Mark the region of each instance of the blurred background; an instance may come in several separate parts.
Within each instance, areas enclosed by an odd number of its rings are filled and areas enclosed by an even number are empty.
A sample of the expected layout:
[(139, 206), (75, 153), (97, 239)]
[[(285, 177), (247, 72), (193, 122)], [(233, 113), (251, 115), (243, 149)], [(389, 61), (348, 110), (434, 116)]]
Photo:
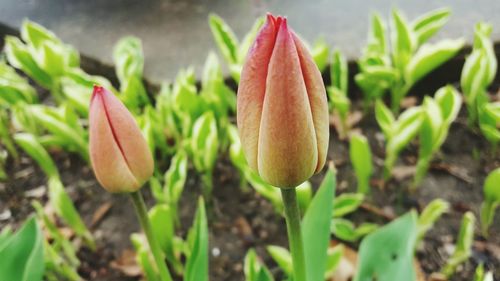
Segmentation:
[(356, 0), (344, 1), (320, 0), (316, 1), (264, 0), (147, 0), (18, 0), (0, 0), (0, 23), (16, 28), (20, 26), (24, 18), (28, 18), (41, 24), (53, 31), (66, 42), (72, 44), (82, 53), (108, 63), (112, 63), (112, 49), (117, 40), (126, 35), (133, 35), (142, 39), (145, 56), (145, 77), (154, 82), (173, 79), (180, 68), (192, 65), (199, 72), (209, 49), (216, 50), (208, 24), (208, 15), (214, 12), (226, 20), (240, 38), (249, 30), (256, 18), (263, 15), (268, 11), (288, 17), (294, 30), (300, 34), (311, 43), (322, 36), (329, 45), (339, 48), (350, 59), (357, 58), (366, 40), (370, 12), (377, 11), (387, 20), (393, 7), (399, 7), (410, 20), (423, 13), (439, 7), (450, 6), (453, 13), (449, 22), (434, 40), (445, 37), (465, 37), (470, 43), (473, 33), (473, 24), (482, 19), (494, 25), (493, 38), (496, 42), (500, 37), (500, 0), (446, 0), (438, 1), (426, 0), (398, 1), (393, 0), (371, 1)]

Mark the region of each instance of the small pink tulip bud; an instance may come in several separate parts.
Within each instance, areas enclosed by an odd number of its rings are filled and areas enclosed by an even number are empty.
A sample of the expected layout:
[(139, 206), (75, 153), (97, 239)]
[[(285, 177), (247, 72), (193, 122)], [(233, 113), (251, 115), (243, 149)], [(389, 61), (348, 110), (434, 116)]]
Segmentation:
[(131, 114), (118, 98), (112, 93), (100, 86), (94, 86), (93, 94), (91, 98), (89, 116), (90, 157), (93, 169), (97, 179), (102, 186), (109, 192), (133, 192), (137, 190), (151, 177), (154, 168), (154, 164), (151, 153), (145, 140), (139, 128)]
[(322, 169), (326, 160), (329, 137), (329, 117), (326, 93), (321, 74), (308, 51), (296, 34), (287, 25), (287, 19), (282, 17), (274, 17), (268, 13), (266, 22), (257, 36), (248, 54), (242, 71), (237, 98), (237, 122), (243, 150), (249, 165), (266, 181), (272, 185), (284, 188), (296, 187)]

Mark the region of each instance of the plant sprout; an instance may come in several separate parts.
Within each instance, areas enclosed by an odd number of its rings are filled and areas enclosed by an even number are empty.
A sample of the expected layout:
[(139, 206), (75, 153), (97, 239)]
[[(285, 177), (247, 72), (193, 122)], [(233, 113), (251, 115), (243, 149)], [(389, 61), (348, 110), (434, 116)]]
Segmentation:
[(425, 76), (457, 54), (464, 44), (464, 39), (450, 40), (446, 39), (436, 43), (426, 43), (430, 37), (440, 30), (447, 21), (450, 14), (449, 9), (439, 9), (423, 15), (410, 23), (406, 19), (396, 8), (392, 13), (391, 38), (392, 53), (387, 43), (389, 35), (385, 25), (379, 15), (373, 14), (371, 28), (367, 47), (364, 49), (362, 58), (358, 61), (360, 73), (355, 76), (355, 81), (365, 94), (365, 104), (369, 104), (371, 100), (381, 98), (385, 92), (390, 91), (391, 95), (391, 107), (393, 114), (398, 114), (402, 100), (413, 86)]
[(462, 101), (461, 97), (455, 89), (451, 86), (446, 86), (438, 90), (435, 95), (434, 99), (425, 96), (422, 108), (423, 120), (420, 131), (420, 139), (419, 154), (414, 181), (410, 189), (415, 189), (421, 182), (428, 170), (431, 161), (436, 152), (438, 151), (446, 139), (451, 125), (458, 115)]
[(481, 207), (481, 227), (483, 235), (488, 236), (488, 228), (492, 225), (495, 212), (496, 208), (500, 205), (500, 168), (497, 168), (488, 174), (485, 180), (483, 189), (484, 195), (484, 201)]
[(350, 158), (355, 172), (357, 177), (358, 185), (357, 189), (358, 193), (367, 194), (370, 192), (370, 179), (373, 173), (372, 156), (371, 150), (367, 139), (363, 135), (359, 134), (352, 134), (350, 140)]
[(472, 250), (472, 245), (474, 238), (474, 232), (475, 216), (470, 212), (466, 212), (463, 217), (454, 252), (451, 256), (447, 261), (446, 265), (442, 268), (441, 272), (449, 279), (454, 272), (457, 266), (466, 261), (471, 255)]
[(340, 126), (338, 129), (339, 137), (342, 139), (346, 137), (349, 131), (349, 123), (348, 118), (350, 107), (350, 101), (348, 97), (348, 66), (345, 57), (341, 54), (339, 50), (335, 50), (333, 54), (330, 68), (331, 86), (327, 88), (327, 93), (328, 93), (330, 110), (336, 113), (340, 122)]

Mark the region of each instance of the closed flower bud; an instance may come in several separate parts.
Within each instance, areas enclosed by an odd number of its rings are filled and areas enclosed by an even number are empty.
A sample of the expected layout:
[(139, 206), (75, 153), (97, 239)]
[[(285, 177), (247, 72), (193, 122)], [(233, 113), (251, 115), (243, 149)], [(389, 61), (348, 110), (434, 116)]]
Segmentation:
[(237, 122), (242, 145), (248, 164), (269, 184), (283, 188), (296, 187), (322, 169), (326, 160), (329, 137), (329, 117), (326, 93), (320, 72), (308, 51), (296, 34), (288, 27), (286, 18), (269, 15), (266, 22), (257, 36), (248, 54), (242, 71), (237, 98)]
[(112, 93), (100, 86), (94, 86), (94, 90), (91, 98), (89, 115), (90, 155), (92, 166), (97, 179), (102, 186), (109, 192), (133, 192), (137, 190), (151, 177), (154, 167), (152, 156), (147, 144), (140, 130), (131, 114), (118, 98)]

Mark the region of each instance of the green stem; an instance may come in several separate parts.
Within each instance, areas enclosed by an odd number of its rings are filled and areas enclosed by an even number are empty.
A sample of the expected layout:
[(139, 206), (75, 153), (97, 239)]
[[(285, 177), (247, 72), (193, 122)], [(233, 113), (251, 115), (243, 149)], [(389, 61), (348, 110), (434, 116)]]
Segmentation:
[(289, 240), (289, 244), (292, 256), (294, 276), (294, 281), (306, 281), (306, 270), (304, 250), (303, 246), (301, 229), (300, 224), (300, 212), (296, 195), (296, 191), (294, 187), (290, 189), (281, 189), (281, 192), (284, 205), (288, 236)]
[(134, 191), (136, 192), (129, 193), (132, 200), (140, 223), (146, 235), (149, 245), (151, 251), (158, 269), (159, 271), (161, 281), (172, 281), (172, 278), (169, 272), (164, 259), (163, 259), (161, 251), (158, 243), (156, 239), (153, 234), (151, 225), (148, 217), (145, 203), (140, 191)]

